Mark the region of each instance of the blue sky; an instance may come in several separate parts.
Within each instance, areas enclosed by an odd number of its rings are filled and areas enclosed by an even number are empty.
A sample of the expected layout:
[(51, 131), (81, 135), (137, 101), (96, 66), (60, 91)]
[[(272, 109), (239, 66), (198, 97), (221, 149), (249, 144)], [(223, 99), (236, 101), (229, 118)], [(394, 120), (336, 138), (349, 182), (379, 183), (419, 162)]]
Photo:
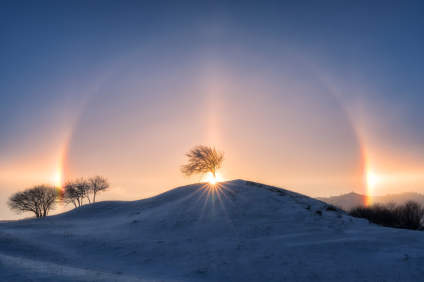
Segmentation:
[(422, 192), (424, 161), (423, 105), (424, 21), (423, 1), (128, 1), (3, 1), (0, 5), (0, 165), (0, 195), (4, 200), (14, 191), (37, 182), (48, 182), (59, 162), (68, 177), (101, 173), (110, 178), (117, 187), (112, 197), (130, 198), (147, 196), (190, 181), (179, 175), (178, 167), (186, 150), (197, 143), (217, 144), (226, 152), (228, 165), (225, 173), (228, 178), (247, 178), (288, 187), (312, 195), (338, 194), (355, 190), (361, 192), (361, 176), (364, 164), (382, 179), (374, 194), (410, 190)]

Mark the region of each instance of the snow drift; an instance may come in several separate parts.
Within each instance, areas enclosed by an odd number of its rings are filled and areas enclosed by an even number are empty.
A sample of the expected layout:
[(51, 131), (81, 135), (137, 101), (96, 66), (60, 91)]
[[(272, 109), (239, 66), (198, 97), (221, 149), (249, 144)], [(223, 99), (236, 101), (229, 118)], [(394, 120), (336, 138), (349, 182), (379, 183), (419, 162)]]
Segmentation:
[(317, 200), (289, 191), (257, 183), (240, 180), (221, 183), (216, 189), (202, 183), (177, 188), (152, 198), (131, 202), (102, 202), (84, 206), (66, 213), (39, 220), (24, 220), (0, 224), (0, 281), (208, 281), (414, 281), (421, 280), (424, 263), (424, 232), (384, 228), (370, 224), (364, 220), (352, 218), (342, 211)]

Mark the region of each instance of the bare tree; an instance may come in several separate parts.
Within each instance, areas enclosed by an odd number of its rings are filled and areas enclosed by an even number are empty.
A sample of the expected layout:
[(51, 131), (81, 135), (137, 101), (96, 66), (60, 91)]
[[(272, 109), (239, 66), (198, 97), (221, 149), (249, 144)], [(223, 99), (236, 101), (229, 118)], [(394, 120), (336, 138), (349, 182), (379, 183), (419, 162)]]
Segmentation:
[(182, 173), (188, 176), (195, 174), (203, 174), (208, 172), (212, 173), (213, 177), (216, 177), (216, 172), (222, 165), (224, 158), (224, 154), (221, 152), (217, 152), (215, 148), (210, 147), (201, 145), (195, 147), (186, 154), (188, 158), (188, 163), (181, 168)]
[(48, 185), (39, 185), (21, 192), (18, 192), (12, 195), (9, 199), (8, 204), (11, 209), (17, 211), (18, 213), (25, 212), (33, 212), (37, 218), (43, 217), (47, 216), (50, 210), (54, 208), (57, 196), (57, 192), (56, 188)]
[(76, 209), (79, 205), (80, 207), (78, 192), (73, 182), (69, 181), (67, 182), (66, 182), (63, 188), (64, 188), (64, 192), (63, 199), (66, 205), (72, 203)]
[(395, 211), (398, 217), (399, 217), (399, 221), (402, 227), (412, 229), (419, 229), (422, 227), (422, 223), (424, 216), (424, 211), (423, 207), (416, 202), (412, 201), (409, 201), (403, 205), (396, 208)]
[(87, 199), (90, 204), (90, 199), (89, 195), (90, 189), (90, 183), (86, 180), (84, 178), (80, 178), (75, 180), (66, 182), (64, 186), (64, 200), (66, 204), (72, 203), (76, 209), (76, 207), (78, 207), (82, 206), (85, 198)]
[(94, 203), (96, 200), (96, 194), (99, 192), (107, 190), (109, 187), (109, 185), (108, 180), (101, 176), (96, 176), (89, 179), (90, 189), (90, 191), (93, 195), (92, 202)]

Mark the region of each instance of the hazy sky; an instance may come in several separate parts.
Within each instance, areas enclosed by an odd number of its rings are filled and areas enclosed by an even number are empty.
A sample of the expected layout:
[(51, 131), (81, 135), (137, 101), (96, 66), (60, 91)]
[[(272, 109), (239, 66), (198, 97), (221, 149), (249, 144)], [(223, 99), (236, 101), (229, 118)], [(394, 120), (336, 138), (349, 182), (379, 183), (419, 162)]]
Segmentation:
[(424, 5), (422, 1), (191, 1), (0, 1), (0, 219), (14, 217), (5, 204), (8, 197), (15, 191), (40, 183), (56, 183), (68, 178), (101, 174), (110, 180), (113, 188), (100, 199), (137, 199), (156, 194), (176, 186), (199, 181), (199, 177), (184, 178), (179, 171), (185, 153), (196, 144), (212, 145), (225, 152), (226, 159), (221, 173), (225, 179), (243, 178), (280, 186), (313, 196), (325, 196), (354, 191), (362, 193), (381, 194), (408, 191), (424, 192), (423, 70), (424, 60)]

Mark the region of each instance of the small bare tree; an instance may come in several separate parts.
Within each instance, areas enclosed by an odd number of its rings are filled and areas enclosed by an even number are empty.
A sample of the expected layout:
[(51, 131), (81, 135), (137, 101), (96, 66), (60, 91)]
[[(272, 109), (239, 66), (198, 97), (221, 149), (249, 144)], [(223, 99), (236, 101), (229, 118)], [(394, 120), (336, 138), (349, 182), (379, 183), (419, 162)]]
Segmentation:
[(65, 183), (65, 184), (63, 187), (64, 190), (63, 199), (66, 205), (72, 203), (76, 209), (79, 205), (80, 207), (78, 192), (73, 182), (69, 181)]
[(18, 192), (12, 195), (9, 199), (8, 204), (11, 209), (17, 211), (18, 213), (25, 212), (33, 212), (37, 218), (43, 217), (47, 216), (50, 210), (53, 209), (56, 202), (57, 194), (56, 188), (48, 185), (39, 185), (21, 192)]
[(107, 190), (109, 188), (109, 184), (107, 180), (103, 177), (99, 176), (96, 176), (89, 179), (90, 189), (90, 191), (93, 195), (92, 202), (94, 203), (96, 200), (96, 194), (99, 192)]
[(217, 152), (215, 148), (210, 147), (201, 145), (195, 147), (186, 154), (188, 158), (188, 163), (182, 166), (181, 170), (184, 175), (190, 176), (194, 174), (202, 174), (210, 172), (215, 179), (216, 175), (216, 172), (222, 165), (224, 158), (224, 154), (221, 152)]
[(91, 202), (89, 196), (90, 187), (90, 183), (86, 180), (82, 178), (66, 182), (64, 186), (64, 202), (68, 204), (71, 203), (73, 204), (75, 208), (83, 205), (84, 198), (85, 198), (90, 202)]

